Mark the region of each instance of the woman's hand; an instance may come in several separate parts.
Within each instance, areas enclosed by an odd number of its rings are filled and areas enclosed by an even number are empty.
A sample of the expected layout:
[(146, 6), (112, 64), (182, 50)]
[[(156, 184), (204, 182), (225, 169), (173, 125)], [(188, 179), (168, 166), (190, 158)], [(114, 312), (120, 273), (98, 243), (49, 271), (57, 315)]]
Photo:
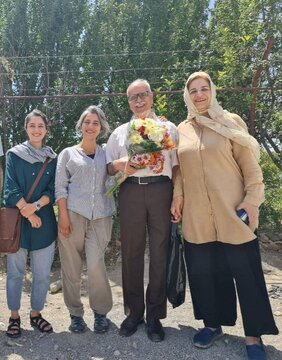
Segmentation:
[(63, 215), (60, 214), (59, 216), (58, 227), (59, 232), (65, 237), (68, 237), (72, 232), (73, 228), (71, 222), (70, 222), (68, 214), (67, 213)]
[(35, 214), (33, 214), (29, 216), (28, 219), (31, 224), (32, 227), (35, 228), (40, 228), (42, 224), (41, 218)]
[(35, 213), (36, 209), (34, 203), (29, 203), (25, 204), (21, 209), (20, 212), (23, 217), (28, 218), (33, 214)]
[(180, 195), (174, 198), (173, 199), (170, 210), (172, 215), (171, 222), (176, 223), (180, 222), (182, 217), (182, 213), (184, 201), (184, 197)]
[(245, 210), (247, 214), (249, 219), (249, 223), (250, 227), (255, 226), (257, 223), (259, 215), (259, 209), (257, 206), (244, 202), (242, 202), (237, 206), (236, 210), (244, 209)]

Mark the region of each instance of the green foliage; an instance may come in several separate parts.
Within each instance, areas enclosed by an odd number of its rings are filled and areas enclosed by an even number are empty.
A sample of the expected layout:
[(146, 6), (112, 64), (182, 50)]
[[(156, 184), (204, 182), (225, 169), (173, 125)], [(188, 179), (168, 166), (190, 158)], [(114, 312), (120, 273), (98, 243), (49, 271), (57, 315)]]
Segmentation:
[(261, 207), (260, 216), (260, 228), (266, 230), (274, 229), (277, 231), (281, 231), (282, 227), (282, 174), (280, 170), (275, 166), (271, 159), (266, 152), (262, 152), (261, 160), (260, 164), (264, 175), (265, 191), (265, 201)]
[[(137, 78), (145, 78), (150, 82), (153, 91), (181, 91), (190, 73), (200, 70), (208, 70), (219, 89), (218, 96), (225, 109), (237, 113), (249, 122), (251, 104), (256, 103), (255, 135), (271, 157), (277, 168), (282, 169), (282, 129), (281, 88), (282, 82), (281, 59), (281, 38), (282, 19), (281, 2), (274, 0), (216, 0), (214, 9), (209, 10), (209, 0), (164, 0), (160, 2), (155, 0), (47, 0), (0, 0), (0, 96), (95, 94), (105, 95), (84, 98), (50, 99), (25, 99), (17, 100), (4, 98), (0, 99), (1, 134), (5, 150), (24, 140), (23, 122), (26, 114), (36, 107), (46, 113), (52, 124), (48, 142), (57, 152), (77, 142), (78, 137), (75, 131), (75, 123), (84, 109), (91, 104), (101, 105), (106, 114), (112, 129), (129, 120), (131, 114), (125, 96), (106, 96), (112, 93), (125, 93), (127, 86)], [(158, 95), (155, 100), (155, 111), (177, 124), (184, 120), (187, 115), (182, 92)], [(260, 91), (255, 95), (249, 91), (220, 91), (221, 89), (234, 87), (251, 88), (255, 72), (260, 67), (261, 71), (257, 86), (276, 90)], [(268, 59), (262, 61), (262, 56), (271, 35), (274, 40)]]

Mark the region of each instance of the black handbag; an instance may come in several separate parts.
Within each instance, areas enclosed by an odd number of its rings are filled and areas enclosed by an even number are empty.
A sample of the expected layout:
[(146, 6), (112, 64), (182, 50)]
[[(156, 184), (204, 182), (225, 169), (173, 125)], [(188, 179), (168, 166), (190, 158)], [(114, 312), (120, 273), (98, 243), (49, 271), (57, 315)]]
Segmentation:
[[(18, 208), (17, 207), (13, 208), (1, 208), (0, 211), (0, 253), (4, 253), (7, 254), (11, 253), (15, 253), (19, 250), (20, 246), (20, 237), (21, 221), (22, 217)], [(49, 157), (47, 157), (38, 174), (26, 198), (26, 202), (28, 202), (32, 195), (42, 176), (49, 161)]]
[(168, 301), (172, 304), (173, 308), (177, 307), (184, 303), (185, 299), (186, 283), (186, 267), (184, 255), (184, 247), (182, 239), (178, 229), (178, 225), (173, 223), (171, 227), (168, 252), (167, 267), (167, 295)]

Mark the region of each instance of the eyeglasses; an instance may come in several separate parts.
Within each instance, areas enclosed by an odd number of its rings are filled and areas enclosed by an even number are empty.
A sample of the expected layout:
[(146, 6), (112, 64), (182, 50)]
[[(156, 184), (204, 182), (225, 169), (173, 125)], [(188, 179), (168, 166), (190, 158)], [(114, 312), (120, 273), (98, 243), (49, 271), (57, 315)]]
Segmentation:
[(210, 92), (210, 88), (208, 87), (203, 87), (203, 88), (196, 90), (198, 89), (192, 89), (190, 92), (189, 90), (189, 94), (192, 96), (195, 96), (197, 94), (201, 92), (201, 93), (205, 93)]
[(128, 96), (128, 100), (129, 102), (134, 101), (138, 99), (139, 96), (141, 100), (142, 99), (150, 95), (148, 94), (150, 93), (149, 91), (145, 91), (145, 92), (138, 93), (133, 95)]

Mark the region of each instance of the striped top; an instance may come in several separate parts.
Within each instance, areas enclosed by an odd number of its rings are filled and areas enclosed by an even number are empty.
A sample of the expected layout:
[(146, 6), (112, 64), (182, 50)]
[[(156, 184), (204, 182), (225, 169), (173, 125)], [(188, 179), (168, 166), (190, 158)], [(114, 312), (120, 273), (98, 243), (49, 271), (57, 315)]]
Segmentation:
[(93, 159), (85, 154), (83, 151), (75, 146), (66, 148), (59, 154), (55, 182), (55, 193), (56, 201), (62, 198), (67, 198), (67, 208), (81, 215), (90, 220), (93, 220), (114, 215), (115, 209), (114, 200), (112, 196), (108, 198), (104, 195), (107, 189), (108, 177), (106, 167), (106, 161), (105, 152), (102, 147), (97, 145), (96, 153)]
[(1, 138), (0, 136), (0, 156), (3, 156), (4, 155), (3, 150)]

